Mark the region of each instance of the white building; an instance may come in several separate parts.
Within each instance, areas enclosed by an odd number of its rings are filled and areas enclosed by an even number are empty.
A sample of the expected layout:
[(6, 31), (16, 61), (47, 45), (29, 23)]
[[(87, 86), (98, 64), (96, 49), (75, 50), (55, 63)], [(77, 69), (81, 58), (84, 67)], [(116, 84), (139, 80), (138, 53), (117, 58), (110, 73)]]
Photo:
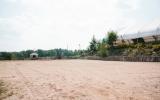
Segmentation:
[(30, 59), (34, 59), (32, 60), (38, 59), (38, 54), (36, 53), (31, 53), (30, 55)]

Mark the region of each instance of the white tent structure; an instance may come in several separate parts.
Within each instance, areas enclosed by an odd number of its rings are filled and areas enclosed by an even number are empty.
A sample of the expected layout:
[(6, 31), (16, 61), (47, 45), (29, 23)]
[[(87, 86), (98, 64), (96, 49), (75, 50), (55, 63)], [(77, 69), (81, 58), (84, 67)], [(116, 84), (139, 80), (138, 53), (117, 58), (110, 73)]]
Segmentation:
[(160, 41), (160, 19), (158, 20), (156, 20), (152, 22), (147, 25), (146, 25), (142, 28), (138, 30), (137, 28), (137, 32), (133, 33), (123, 33), (118, 35), (118, 39), (116, 43), (126, 42), (127, 43), (133, 43), (134, 41), (135, 40), (140, 39), (140, 38), (144, 40), (144, 42), (145, 42)]
[(34, 59), (32, 60), (38, 59), (38, 54), (36, 53), (31, 53), (30, 55), (30, 59)]

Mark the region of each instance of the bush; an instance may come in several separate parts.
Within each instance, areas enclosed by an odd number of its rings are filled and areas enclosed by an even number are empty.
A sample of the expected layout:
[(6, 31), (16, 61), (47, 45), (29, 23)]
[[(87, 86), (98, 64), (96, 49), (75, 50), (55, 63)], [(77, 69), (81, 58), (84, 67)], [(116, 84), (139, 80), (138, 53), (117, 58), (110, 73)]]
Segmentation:
[(98, 55), (102, 57), (106, 57), (108, 54), (107, 45), (106, 44), (102, 42), (102, 43), (99, 44)]

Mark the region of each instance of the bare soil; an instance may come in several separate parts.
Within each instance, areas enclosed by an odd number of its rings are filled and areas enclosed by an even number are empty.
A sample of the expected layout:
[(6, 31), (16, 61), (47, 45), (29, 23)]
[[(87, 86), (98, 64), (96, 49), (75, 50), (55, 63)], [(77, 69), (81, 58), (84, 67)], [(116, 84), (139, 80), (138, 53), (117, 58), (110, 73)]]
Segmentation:
[(0, 61), (0, 80), (3, 80), (6, 84), (7, 89), (11, 94), (3, 100), (160, 100), (160, 62), (155, 63), (147, 62), (123, 62), (109, 61), (87, 60), (56, 60), (42, 61), (36, 60), (34, 61)]

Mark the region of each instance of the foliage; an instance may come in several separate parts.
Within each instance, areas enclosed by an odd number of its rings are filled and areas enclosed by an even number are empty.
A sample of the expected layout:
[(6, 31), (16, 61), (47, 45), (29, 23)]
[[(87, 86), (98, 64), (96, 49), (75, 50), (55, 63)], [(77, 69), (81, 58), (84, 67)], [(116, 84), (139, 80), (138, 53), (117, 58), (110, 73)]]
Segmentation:
[(73, 50), (75, 51), (71, 50), (61, 49), (57, 49), (45, 50), (39, 49), (35, 51), (33, 50), (29, 50), (17, 52), (0, 52), (0, 60), (22, 60), (27, 59), (29, 58), (31, 53), (35, 52), (38, 53), (39, 57), (53, 57), (59, 59), (64, 58), (62, 57), (66, 58), (70, 58), (79, 57), (82, 55), (85, 56), (86, 53), (85, 52), (87, 51), (83, 50)]
[(103, 39), (101, 43), (100, 41), (98, 44), (98, 55), (102, 57), (106, 57), (108, 55), (108, 51), (107, 48), (108, 50), (107, 45), (106, 43)]
[(11, 60), (11, 53), (7, 52), (0, 52), (0, 60)]
[(116, 41), (118, 37), (116, 32), (112, 31), (110, 31), (109, 33), (108, 31), (107, 38), (107, 43), (111, 46), (113, 46), (114, 42)]
[(126, 44), (124, 43), (116, 45), (114, 44), (118, 37), (116, 32), (112, 31), (110, 31), (105, 38), (101, 38), (103, 39), (99, 41), (96, 40), (94, 36), (93, 37), (90, 43), (89, 48), (87, 52), (89, 55), (93, 56), (97, 55), (101, 57), (112, 56), (127, 56), (131, 57), (140, 56), (160, 56), (160, 41), (152, 42), (145, 43), (143, 39), (141, 38), (139, 38), (136, 44), (132, 43), (134, 44)]
[(97, 41), (93, 35), (93, 37), (91, 41), (89, 47), (89, 51), (88, 49), (89, 53), (89, 54), (93, 55), (97, 53)]

